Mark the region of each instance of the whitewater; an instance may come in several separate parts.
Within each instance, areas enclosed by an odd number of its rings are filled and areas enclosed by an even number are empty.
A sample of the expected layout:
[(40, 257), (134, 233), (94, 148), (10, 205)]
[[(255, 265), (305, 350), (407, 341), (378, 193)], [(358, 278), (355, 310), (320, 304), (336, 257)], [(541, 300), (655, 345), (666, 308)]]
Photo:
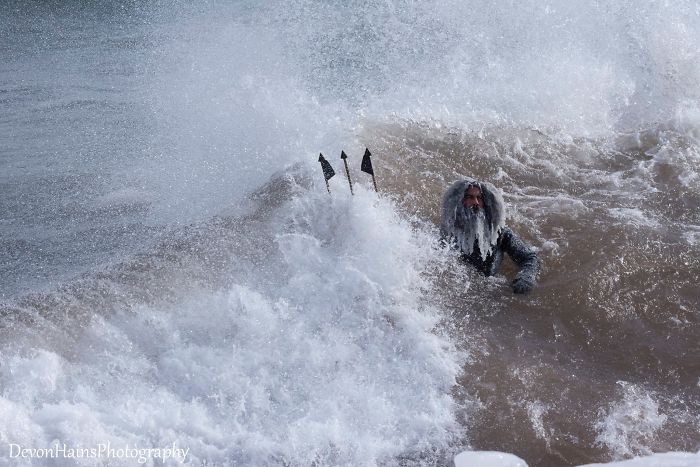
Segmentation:
[[(0, 5), (0, 465), (429, 465), (538, 466), (616, 463), (623, 466), (698, 465), (700, 456), (700, 11), (694, 2), (579, 2), (387, 1), (187, 2), (10, 2)], [(509, 285), (516, 268), (508, 263), (497, 277), (483, 278), (437, 242), (441, 195), (455, 181), (469, 176), (500, 187), (508, 209), (506, 224), (536, 249), (543, 265), (535, 291), (526, 297), (513, 295)], [(359, 165), (366, 146), (372, 151), (378, 191)], [(322, 152), (336, 171), (327, 188), (317, 159)], [(346, 151), (355, 194), (350, 193), (340, 153)]]

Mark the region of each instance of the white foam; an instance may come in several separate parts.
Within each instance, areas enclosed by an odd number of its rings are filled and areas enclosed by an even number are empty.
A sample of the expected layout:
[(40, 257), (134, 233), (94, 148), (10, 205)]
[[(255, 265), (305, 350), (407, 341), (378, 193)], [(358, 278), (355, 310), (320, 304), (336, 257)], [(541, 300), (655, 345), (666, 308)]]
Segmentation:
[(649, 446), (653, 442), (655, 433), (665, 424), (667, 416), (659, 411), (659, 405), (654, 399), (652, 394), (635, 385), (624, 382), (619, 382), (623, 392), (623, 396), (621, 400), (610, 405), (607, 411), (602, 411), (600, 418), (595, 427), (598, 432), (596, 441), (599, 445), (607, 447), (617, 459), (627, 456), (643, 454), (647, 455), (653, 453)]
[(700, 226), (694, 225), (687, 225), (686, 228), (687, 230), (683, 233), (683, 237), (689, 245), (694, 246), (700, 244)]
[(609, 214), (614, 218), (623, 220), (624, 222), (637, 227), (646, 227), (654, 229), (660, 227), (661, 223), (657, 220), (646, 215), (641, 209), (635, 208), (612, 208), (608, 210)]
[(444, 338), (433, 332), (439, 314), (423, 298), (431, 286), (420, 275), (434, 255), (430, 239), (397, 217), (391, 204), (358, 187), (355, 195), (313, 193), (291, 201), (270, 226), (276, 237), (262, 266), (276, 270), (274, 283), (257, 281), (260, 271), (246, 271), (247, 280), (218, 291), (200, 291), (182, 302), (155, 308), (142, 305), (106, 318), (95, 316), (70, 349), (70, 360), (45, 348), (25, 357), (13, 356), (3, 374), (5, 396), (0, 402), (0, 433), (6, 434), (2, 442), (44, 447), (53, 440), (86, 447), (106, 442), (154, 447), (175, 443), (190, 448), (189, 459), (195, 463), (261, 465), (274, 464), (373, 465), (398, 456), (414, 456), (446, 448), (460, 433), (450, 392), (460, 367), (460, 356)]
[(540, 212), (559, 214), (564, 213), (571, 217), (575, 217), (584, 213), (590, 209), (581, 200), (565, 196), (566, 195), (558, 194), (554, 196), (532, 196), (534, 195), (522, 196), (526, 201), (528, 208)]

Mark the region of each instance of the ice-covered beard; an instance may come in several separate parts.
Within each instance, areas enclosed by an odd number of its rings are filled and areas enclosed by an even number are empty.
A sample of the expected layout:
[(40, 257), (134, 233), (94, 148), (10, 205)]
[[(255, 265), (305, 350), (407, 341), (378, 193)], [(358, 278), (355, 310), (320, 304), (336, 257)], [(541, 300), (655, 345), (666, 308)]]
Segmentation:
[(455, 231), (453, 233), (461, 250), (468, 255), (473, 254), (475, 242), (477, 244), (481, 254), (482, 260), (486, 260), (486, 257), (491, 253), (492, 247), (490, 242), (491, 236), (491, 227), (486, 220), (484, 209), (475, 209), (461, 206), (456, 209)]

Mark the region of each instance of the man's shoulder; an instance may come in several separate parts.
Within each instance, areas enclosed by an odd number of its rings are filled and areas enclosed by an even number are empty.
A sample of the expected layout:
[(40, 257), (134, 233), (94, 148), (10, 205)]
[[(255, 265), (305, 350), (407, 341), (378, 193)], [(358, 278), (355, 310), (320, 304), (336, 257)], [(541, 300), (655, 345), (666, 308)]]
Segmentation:
[(499, 233), (498, 242), (499, 246), (506, 249), (521, 248), (525, 246), (525, 242), (510, 228), (507, 225), (501, 228)]

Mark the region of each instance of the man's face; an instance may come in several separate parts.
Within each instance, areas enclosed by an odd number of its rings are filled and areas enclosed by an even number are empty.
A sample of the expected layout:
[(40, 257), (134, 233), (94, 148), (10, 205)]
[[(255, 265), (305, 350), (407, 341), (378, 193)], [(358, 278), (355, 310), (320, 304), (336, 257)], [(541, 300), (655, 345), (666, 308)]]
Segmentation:
[(463, 200), (463, 206), (468, 209), (473, 209), (471, 210), (478, 211), (479, 209), (483, 209), (483, 200), (481, 195), (481, 191), (478, 187), (470, 186), (465, 192)]

